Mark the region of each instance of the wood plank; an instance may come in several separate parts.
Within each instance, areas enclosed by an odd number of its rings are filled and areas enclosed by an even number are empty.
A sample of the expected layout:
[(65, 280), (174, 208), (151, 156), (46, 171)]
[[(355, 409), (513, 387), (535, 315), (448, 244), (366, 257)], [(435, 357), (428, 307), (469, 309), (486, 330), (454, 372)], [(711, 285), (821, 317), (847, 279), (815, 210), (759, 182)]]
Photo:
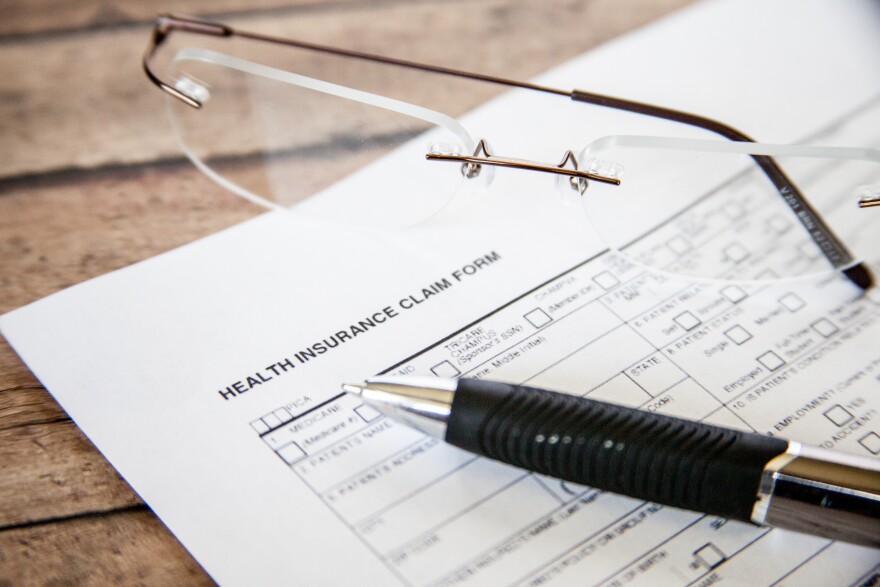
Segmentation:
[[(0, 160), (0, 178), (76, 167), (91, 168), (104, 165), (141, 163), (179, 156), (180, 151), (166, 123), (161, 93), (145, 79), (138, 62), (149, 35), (149, 27), (140, 26), (122, 30), (101, 31), (88, 35), (5, 43), (0, 56), (0, 69), (6, 73), (0, 109), (0, 151), (7, 155)], [(467, 19), (462, 16), (463, 5), (440, 0), (408, 5), (358, 5), (337, 13), (324, 11), (269, 18), (263, 16), (231, 19), (231, 24), (258, 31), (403, 56), (410, 59), (448, 64), (467, 69), (525, 79), (687, 1), (688, 0), (654, 0), (637, 8), (607, 0), (584, 3), (567, 0), (551, 0), (538, 4), (517, 4), (507, 0), (490, 0), (467, 6)]]
[(213, 585), (211, 579), (159, 520), (147, 509), (136, 509), (107, 515), (89, 516), (58, 522), (12, 529), (0, 533), (0, 585)]
[[(41, 386), (37, 378), (26, 369), (21, 363), (18, 357), (5, 340), (0, 339), (0, 398), (2, 395), (3, 391), (15, 388), (29, 389)], [(13, 298), (9, 303), (14, 303), (14, 295), (11, 293), (16, 290), (13, 285), (14, 281), (10, 279), (9, 283), (2, 286), (4, 291), (9, 291)], [(0, 418), (0, 428), (3, 428), (2, 421)], [(0, 309), (0, 315), (5, 311)]]
[[(0, 363), (9, 368), (10, 374), (8, 386), (0, 386), (0, 435), (3, 430), (29, 424), (58, 422), (69, 419), (64, 411), (49, 395), (39, 382), (30, 380), (35, 379), (23, 364), (12, 358), (12, 353), (8, 345), (4, 340), (0, 340)], [(16, 377), (20, 378), (24, 382), (16, 383)]]
[(363, 2), (376, 0), (216, 0), (206, 4), (203, 0), (163, 0), (148, 2), (137, 0), (115, 0), (111, 5), (102, 0), (80, 0), (73, 2), (62, 0), (0, 0), (0, 13), (4, 17), (0, 22), (0, 38), (7, 36), (22, 37), (27, 35), (56, 33), (148, 22), (160, 13), (172, 12), (205, 16), (255, 12), (281, 9), (286, 12), (304, 8), (320, 8), (324, 5), (334, 10), (340, 4), (355, 1)]
[(4, 472), (0, 479), (0, 528), (35, 521), (69, 516), (87, 512), (111, 510), (142, 503), (140, 499), (94, 447), (72, 421), (21, 426), (0, 430), (0, 460), (4, 465)]
[(1, 313), (91, 278), (142, 260), (212, 233), (260, 213), (262, 209), (234, 195), (211, 181), (185, 160), (176, 165), (158, 166), (146, 169), (125, 169), (107, 173), (35, 180), (0, 186), (0, 271), (4, 292), (0, 305)]

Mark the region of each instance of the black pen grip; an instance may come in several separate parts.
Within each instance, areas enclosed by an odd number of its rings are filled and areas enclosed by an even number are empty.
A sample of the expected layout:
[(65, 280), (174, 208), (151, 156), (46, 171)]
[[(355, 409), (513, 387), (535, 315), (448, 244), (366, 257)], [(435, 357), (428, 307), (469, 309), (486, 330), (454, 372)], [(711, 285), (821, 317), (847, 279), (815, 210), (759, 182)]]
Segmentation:
[(746, 433), (556, 392), (463, 378), (458, 384), (446, 433), (447, 442), (478, 454), (526, 469), (565, 480), (654, 502), (745, 521), (750, 521), (764, 467), (770, 459), (788, 450), (788, 441), (750, 433)]

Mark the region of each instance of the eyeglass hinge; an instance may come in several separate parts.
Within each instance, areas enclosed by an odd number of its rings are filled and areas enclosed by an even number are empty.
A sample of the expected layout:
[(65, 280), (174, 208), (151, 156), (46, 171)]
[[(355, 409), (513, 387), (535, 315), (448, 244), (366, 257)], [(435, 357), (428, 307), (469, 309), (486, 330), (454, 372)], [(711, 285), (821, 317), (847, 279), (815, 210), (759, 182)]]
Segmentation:
[(858, 202), (859, 207), (862, 208), (875, 207), (880, 206), (880, 185), (878, 188), (872, 192), (861, 195), (861, 196)]
[(229, 36), (233, 34), (231, 27), (221, 24), (203, 20), (193, 17), (171, 14), (161, 14), (157, 19), (155, 31), (161, 35), (165, 35), (172, 30), (179, 30), (217, 36)]

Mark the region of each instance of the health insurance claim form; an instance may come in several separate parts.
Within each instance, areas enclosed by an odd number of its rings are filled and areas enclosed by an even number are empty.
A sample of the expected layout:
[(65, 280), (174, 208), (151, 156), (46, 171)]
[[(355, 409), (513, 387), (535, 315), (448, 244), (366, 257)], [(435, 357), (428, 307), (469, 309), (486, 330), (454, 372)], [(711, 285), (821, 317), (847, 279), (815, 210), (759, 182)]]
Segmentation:
[[(2, 317), (2, 332), (78, 424), (215, 579), (223, 584), (558, 585), (861, 584), (877, 577), (880, 552), (664, 507), (557, 481), (471, 456), (385, 419), (338, 390), (340, 383), (382, 372), (482, 377), (529, 383), (864, 455), (879, 454), (880, 304), (841, 279), (763, 287), (681, 283), (631, 266), (595, 242), (579, 209), (565, 208), (542, 175), (499, 172), (494, 196), (450, 210), (447, 218), (410, 230), (377, 234), (328, 224), (293, 213), (271, 213), (159, 257), (67, 290)], [(710, 114), (770, 141), (814, 140), (877, 147), (880, 139), (880, 11), (874, 2), (848, 2), (713, 2), (701, 4), (601, 48), (544, 76), (547, 85), (587, 88)], [(492, 129), (497, 146), (525, 135), (540, 155), (578, 146), (554, 144), (553, 125), (583, 124), (583, 136), (658, 130), (584, 105), (544, 107), (543, 97), (512, 93), (473, 113), (468, 123)], [(543, 114), (505, 125), (516, 108)], [(375, 325), (356, 333), (353, 326), (369, 317)], [(735, 216), (735, 200), (718, 205)]]

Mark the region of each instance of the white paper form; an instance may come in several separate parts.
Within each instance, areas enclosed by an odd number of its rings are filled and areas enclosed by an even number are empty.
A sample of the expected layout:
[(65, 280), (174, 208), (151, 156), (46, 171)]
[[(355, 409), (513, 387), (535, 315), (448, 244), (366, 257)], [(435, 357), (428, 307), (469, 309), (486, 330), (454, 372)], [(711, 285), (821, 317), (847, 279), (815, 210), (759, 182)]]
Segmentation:
[[(1, 317), (2, 332), (59, 402), (213, 577), (223, 584), (558, 585), (859, 584), (878, 573), (879, 552), (731, 522), (577, 487), (479, 459), (383, 419), (337, 391), (339, 383), (381, 372), (458, 374), (530, 383), (861, 454), (879, 453), (880, 304), (842, 280), (757, 287), (686, 284), (646, 273), (603, 251), (578, 210), (559, 202), (545, 177), (514, 173), (498, 175), (495, 195), (449, 210), (446, 217), (414, 230), (374, 234), (284, 213), (271, 213), (167, 254), (76, 287)], [(877, 146), (879, 79), (880, 64), (879, 7), (869, 2), (808, 3), (711, 2), (618, 40), (543, 77), (547, 84), (603, 91), (706, 113), (772, 142), (822, 135), (828, 139)], [(585, 134), (583, 143), (605, 134), (674, 128), (557, 102), (520, 93), (497, 99), (468, 119), (497, 145), (522, 144), (543, 160), (560, 152), (558, 135)], [(508, 123), (517, 110), (541, 113), (514, 125)]]

